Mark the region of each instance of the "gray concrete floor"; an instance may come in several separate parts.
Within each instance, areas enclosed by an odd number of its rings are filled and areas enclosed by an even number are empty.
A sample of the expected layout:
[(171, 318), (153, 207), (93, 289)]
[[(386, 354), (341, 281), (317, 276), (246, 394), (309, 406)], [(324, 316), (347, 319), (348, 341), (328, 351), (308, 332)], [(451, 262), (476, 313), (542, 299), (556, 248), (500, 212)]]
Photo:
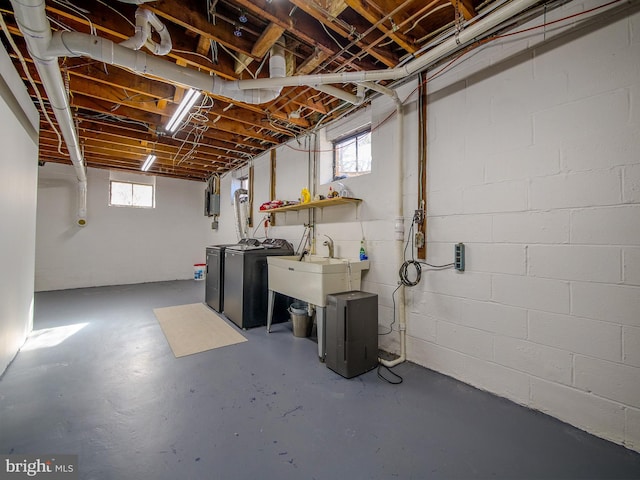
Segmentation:
[(540, 413), (516, 405), (409, 362), (394, 369), (405, 378), (400, 386), (382, 382), (373, 371), (347, 381), (317, 361), (315, 342), (292, 336), (290, 323), (276, 325), (269, 336), (262, 327), (243, 332), (249, 342), (175, 359), (151, 309), (204, 301), (204, 284), (191, 280), (127, 286), (81, 289), (36, 294), (34, 330), (84, 323), (88, 325), (58, 345), (19, 353), (0, 381), (0, 453), (79, 454), (80, 479), (474, 479), (478, 478), (587, 479), (640, 478), (640, 454), (590, 435)]

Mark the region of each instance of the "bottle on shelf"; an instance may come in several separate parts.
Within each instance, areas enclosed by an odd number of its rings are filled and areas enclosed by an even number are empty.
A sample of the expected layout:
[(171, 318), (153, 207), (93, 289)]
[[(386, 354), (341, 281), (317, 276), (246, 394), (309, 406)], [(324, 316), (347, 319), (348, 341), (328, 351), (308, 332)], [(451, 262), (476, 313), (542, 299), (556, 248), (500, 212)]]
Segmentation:
[(367, 260), (368, 258), (367, 254), (366, 253), (364, 242), (364, 237), (361, 241), (360, 249), (359, 253), (359, 257), (361, 261), (363, 260)]

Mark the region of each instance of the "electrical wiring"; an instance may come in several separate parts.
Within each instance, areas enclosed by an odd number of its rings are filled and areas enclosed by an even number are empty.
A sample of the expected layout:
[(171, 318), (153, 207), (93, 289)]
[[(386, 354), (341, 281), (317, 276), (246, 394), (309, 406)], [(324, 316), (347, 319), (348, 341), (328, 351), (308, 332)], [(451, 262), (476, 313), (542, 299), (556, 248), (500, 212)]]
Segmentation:
[[(255, 236), (260, 227), (264, 225), (269, 219), (269, 215), (264, 215), (254, 230), (252, 234), (252, 238), (260, 238)], [(269, 227), (265, 226), (265, 234), (263, 238), (268, 238), (268, 228)]]
[(57, 4), (67, 8), (79, 16), (83, 18), (88, 22), (90, 30), (91, 35), (97, 36), (97, 30), (91, 20), (85, 13), (90, 13), (89, 11), (81, 8), (66, 0), (65, 1), (57, 0), (52, 1)]
[[(377, 372), (377, 376), (381, 379), (393, 385), (397, 385), (403, 383), (403, 377), (394, 372), (388, 367), (382, 364), (383, 363), (378, 363)], [(392, 375), (396, 378), (392, 379), (387, 378), (381, 374), (381, 368), (383, 368)]]
[(245, 66), (245, 69), (253, 79), (257, 79), (256, 74), (255, 74), (246, 66), (243, 61), (242, 61), (230, 50), (226, 47), (220, 43), (220, 47), (235, 60), (240, 64)]
[(57, 26), (63, 30), (66, 31), (73, 31), (73, 29), (62, 22), (49, 16), (46, 17), (48, 18), (49, 22)]
[[(585, 15), (621, 2), (626, 0), (613, 0), (605, 4), (583, 11), (549, 22), (545, 22), (539, 25), (516, 31), (481, 39), (474, 42), (458, 53), (449, 61), (436, 71), (430, 75), (426, 76), (422, 82), (425, 84), (433, 80), (448, 71), (456, 63), (477, 47), (499, 39), (508, 37), (547, 27), (551, 25), (567, 21), (580, 16)], [(379, 128), (395, 115), (396, 111), (392, 111), (386, 118), (382, 120), (379, 124), (372, 128), (372, 132)], [(332, 120), (332, 123), (337, 121), (345, 115), (353, 112), (355, 108), (359, 108), (365, 103), (345, 109), (344, 114)], [(402, 103), (404, 104), (408, 98), (417, 92), (418, 87), (410, 93)], [(444, 37), (439, 39), (432, 44), (434, 47), (448, 35), (444, 33)], [(413, 57), (413, 55), (401, 62), (400, 66)], [(324, 149), (317, 152), (331, 152), (334, 150)], [(286, 147), (295, 150), (299, 150), (294, 147), (286, 144)], [(314, 131), (317, 131), (319, 125), (315, 125)]]
[(47, 111), (42, 97), (36, 83), (30, 73), (24, 57), (18, 48), (4, 20), (4, 16), (0, 12), (0, 25), (5, 35), (21, 64), (24, 72), (37, 97), (43, 115), (58, 138), (58, 153), (63, 154), (62, 147), (63, 140), (60, 132), (51, 119)]
[[(176, 139), (176, 134), (188, 125), (192, 125), (185, 138), (181, 139), (182, 143), (173, 158), (174, 166), (177, 166), (189, 159), (196, 153), (201, 140), (209, 128), (208, 124), (209, 120), (208, 112), (214, 105), (214, 101), (212, 97), (204, 95), (203, 99), (195, 112), (191, 113), (183, 122), (171, 138)], [(181, 152), (188, 143), (192, 147), (184, 153)], [(190, 137), (194, 138), (190, 142)]]
[(378, 333), (378, 336), (383, 336), (388, 335), (393, 332), (393, 326), (396, 322), (396, 318), (395, 313), (396, 308), (395, 295), (402, 285), (400, 283), (392, 293), (392, 300), (393, 312), (392, 321), (390, 325), (388, 327), (389, 331), (382, 333)]
[[(411, 27), (402, 32), (405, 36), (412, 30), (417, 27), (418, 24), (431, 15), (440, 10), (444, 8), (449, 8), (454, 6), (450, 3), (446, 3), (429, 10), (422, 16), (416, 20), (414, 22)], [(432, 2), (433, 5), (438, 2)]]
[[(215, 4), (216, 6), (217, 1), (207, 0), (207, 19), (212, 25), (216, 25)], [(209, 42), (210, 44), (211, 58), (211, 62), (217, 65), (218, 61), (218, 43), (210, 38)]]
[(255, 74), (256, 78), (260, 73), (262, 70), (262, 69), (266, 63), (266, 62), (269, 57), (269, 55), (264, 55), (264, 57), (259, 66), (256, 70)]
[(172, 52), (176, 53), (180, 53), (197, 56), (202, 58), (206, 60), (211, 63), (215, 63), (212, 59), (206, 56), (196, 52), (185, 50), (172, 48)]
[[(435, 270), (441, 270), (451, 268), (455, 265), (451, 263), (440, 265), (436, 265), (421, 261), (415, 259), (414, 252), (415, 252), (414, 233), (415, 219), (411, 224), (409, 231), (408, 238), (405, 244), (404, 254), (405, 260), (398, 271), (401, 284), (410, 287), (416, 286), (421, 282), (422, 269), (422, 265), (425, 265)], [(407, 250), (410, 243), (411, 245), (411, 258), (407, 260)], [(416, 274), (412, 276), (409, 275), (409, 270), (412, 266)]]
[(125, 123), (142, 126), (148, 129), (150, 128), (149, 124), (140, 121), (134, 120), (124, 117), (103, 113), (101, 114), (93, 114), (95, 115), (88, 114), (84, 114), (83, 118), (99, 120), (103, 120), (116, 123)]
[(324, 23), (319, 21), (320, 24), (323, 29), (327, 34), (334, 42), (339, 48), (343, 48), (343, 44), (342, 46), (335, 37), (329, 32)]
[(102, 0), (95, 0), (99, 3), (113, 11), (120, 16), (135, 29), (135, 24), (123, 14), (113, 7)]
[(308, 237), (309, 231), (310, 233), (310, 227), (306, 225), (305, 224), (305, 228), (301, 237), (301, 239), (296, 250), (295, 251), (297, 254), (301, 253), (300, 250), (300, 248)]
[[(398, 285), (392, 293), (393, 314), (391, 323), (388, 327), (389, 331), (377, 334), (381, 336), (387, 335), (393, 332), (393, 326), (397, 320), (395, 315), (396, 307), (395, 294), (402, 286), (413, 287), (418, 285), (421, 281), (422, 269), (422, 265), (428, 266), (434, 271), (438, 271), (448, 269), (454, 267), (454, 263), (436, 265), (422, 261), (416, 260), (413, 254), (415, 250), (414, 238), (413, 231), (414, 233), (415, 218), (411, 224), (406, 242), (404, 248), (404, 261), (399, 270), (399, 280)], [(407, 258), (407, 251), (410, 244), (411, 246), (411, 259)], [(412, 276), (409, 275), (409, 270), (412, 266), (416, 273)]]

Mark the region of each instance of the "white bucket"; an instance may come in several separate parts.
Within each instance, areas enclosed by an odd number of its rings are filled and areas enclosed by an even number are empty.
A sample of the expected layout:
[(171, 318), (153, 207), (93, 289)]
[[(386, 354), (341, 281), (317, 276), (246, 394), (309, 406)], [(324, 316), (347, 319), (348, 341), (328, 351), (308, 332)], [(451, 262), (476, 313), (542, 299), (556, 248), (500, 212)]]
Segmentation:
[(307, 313), (308, 308), (308, 304), (304, 302), (295, 302), (290, 305), (290, 312), (294, 314), (302, 315), (306, 315)]
[(206, 265), (207, 264), (194, 264), (194, 280), (199, 281), (205, 280)]

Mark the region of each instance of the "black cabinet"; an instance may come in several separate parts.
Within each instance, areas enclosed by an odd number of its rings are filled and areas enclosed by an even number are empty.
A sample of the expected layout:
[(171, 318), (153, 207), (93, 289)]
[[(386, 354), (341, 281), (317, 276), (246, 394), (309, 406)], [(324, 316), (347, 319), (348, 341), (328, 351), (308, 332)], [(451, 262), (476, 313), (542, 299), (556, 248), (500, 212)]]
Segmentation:
[(352, 291), (328, 295), (326, 311), (326, 366), (344, 377), (349, 378), (362, 374), (376, 367), (378, 363), (378, 298), (376, 294), (358, 291)]

